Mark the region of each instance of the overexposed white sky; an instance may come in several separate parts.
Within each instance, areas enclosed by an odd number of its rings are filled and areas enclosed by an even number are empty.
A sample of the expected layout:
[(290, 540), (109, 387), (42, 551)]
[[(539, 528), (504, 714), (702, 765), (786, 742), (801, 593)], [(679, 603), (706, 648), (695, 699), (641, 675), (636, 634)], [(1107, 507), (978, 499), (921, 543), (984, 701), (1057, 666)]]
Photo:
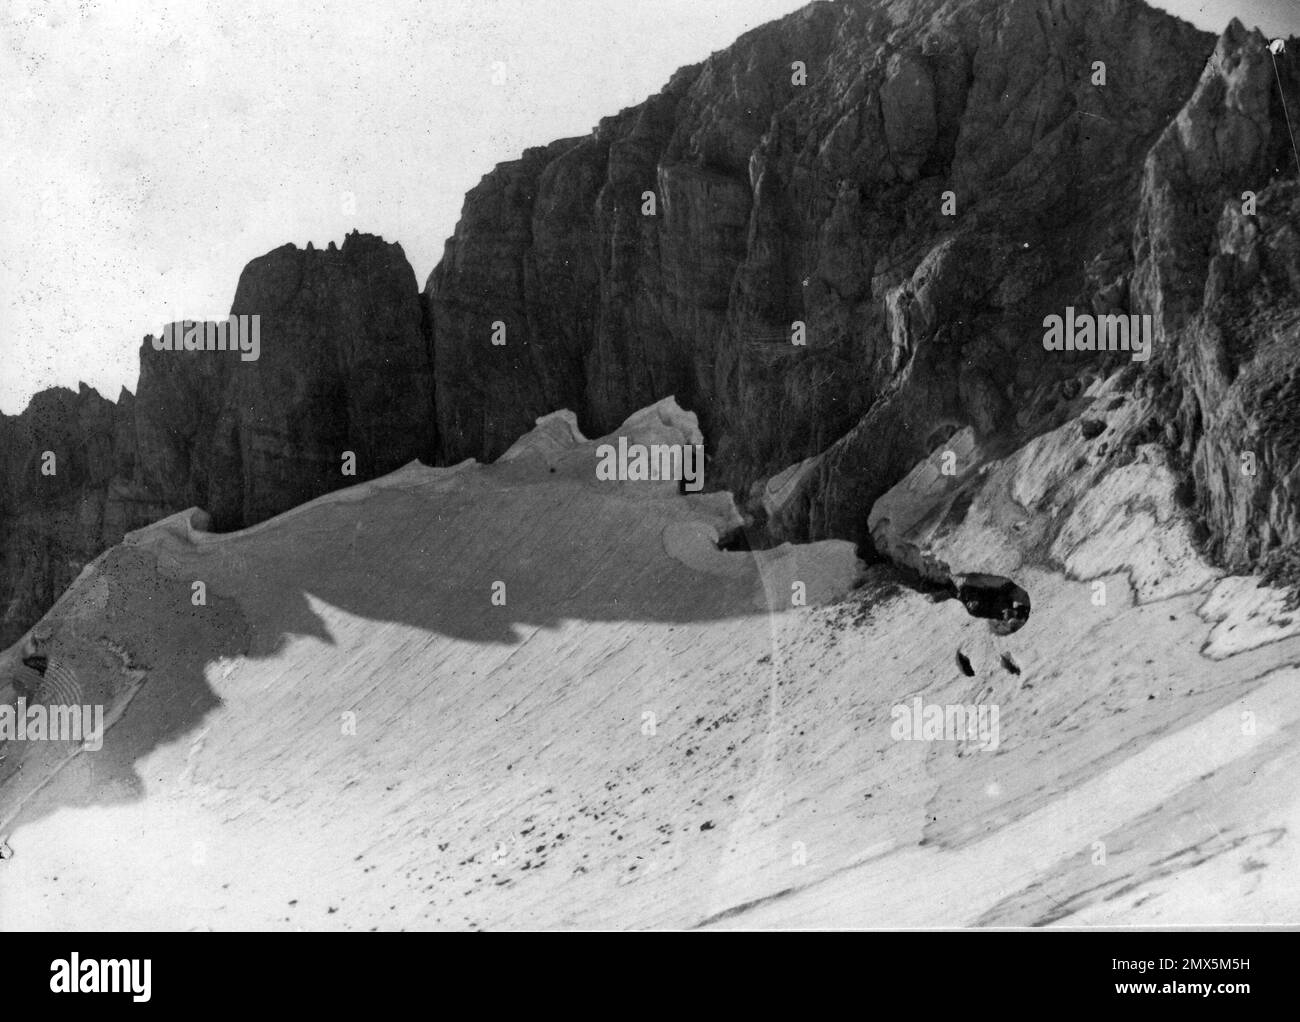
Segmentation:
[[(804, 0), (272, 0), (213, 3), (185, 0), (0, 0), (0, 412), (15, 413), (42, 387), (86, 382), (110, 398), (136, 385), (139, 340), (171, 319), (226, 315), (242, 268), (251, 259), (287, 242), (325, 246), (355, 228), (401, 243), (422, 288), (458, 218), (464, 194), (498, 162), (517, 157), (526, 147), (589, 132), (599, 119), (659, 91), (673, 71), (727, 45), (744, 31), (803, 6)], [(1300, 33), (1300, 0), (1169, 0), (1163, 6), (1206, 29), (1220, 30), (1233, 15), (1272, 34)]]

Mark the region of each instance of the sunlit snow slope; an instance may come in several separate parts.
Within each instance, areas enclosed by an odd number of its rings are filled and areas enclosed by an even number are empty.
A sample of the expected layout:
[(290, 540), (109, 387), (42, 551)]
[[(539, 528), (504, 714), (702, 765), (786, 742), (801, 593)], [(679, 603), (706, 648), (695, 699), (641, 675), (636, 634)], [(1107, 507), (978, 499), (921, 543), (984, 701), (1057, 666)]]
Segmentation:
[[(1156, 463), (1108, 474), (1144, 498), (1026, 493), (1024, 480), (1076, 463), (1078, 438), (1067, 429), (962, 478), (981, 480), (962, 516), (929, 514), (944, 479), (926, 463), (880, 503), (877, 542), (900, 562), (1012, 575), (1034, 598), (1028, 625), (1002, 638), (952, 600), (935, 602), (880, 566), (864, 572), (847, 542), (749, 552), (717, 548), (739, 521), (727, 494), (681, 495), (676, 483), (597, 482), (595, 449), (566, 412), (548, 416), (496, 464), (408, 469), (316, 501), (239, 534), (208, 534), (197, 510), (139, 531), (95, 561), (32, 635), (119, 717), (98, 753), (46, 742), (0, 748), (0, 832), (12, 854), (0, 864), (0, 927), (345, 929), (1297, 922), (1296, 854), (1300, 643), (1273, 592), (1219, 577), (1185, 548)], [(927, 703), (997, 705), (1000, 743), (893, 740), (891, 708), (920, 696)], [(668, 399), (631, 418), (617, 433), (639, 442), (699, 442), (695, 421)], [(989, 540), (995, 496), (1043, 521), (1050, 498), (1067, 537)], [(0, 680), (21, 671), (17, 646), (0, 661)], [(1107, 603), (1096, 606), (1094, 579), (1107, 581)], [(193, 582), (206, 584), (206, 604), (193, 604)]]

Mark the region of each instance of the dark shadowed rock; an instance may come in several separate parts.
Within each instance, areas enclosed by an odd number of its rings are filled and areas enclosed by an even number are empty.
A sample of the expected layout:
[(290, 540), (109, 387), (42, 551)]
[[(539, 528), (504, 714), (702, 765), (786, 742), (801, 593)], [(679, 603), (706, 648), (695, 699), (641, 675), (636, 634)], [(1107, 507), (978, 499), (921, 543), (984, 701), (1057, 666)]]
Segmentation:
[[(431, 348), (422, 319), (417, 283), (399, 245), (354, 232), (340, 248), (300, 250), (289, 244), (250, 263), (241, 276), (231, 315), (260, 315), (259, 358), (245, 362), (233, 351), (156, 351), (151, 337), (143, 340), (138, 395), (124, 392), (116, 406), (85, 386), (78, 395), (59, 387), (38, 394), (20, 416), (0, 418), (0, 471), (5, 483), (0, 501), (0, 606), (4, 607), (0, 644), (9, 644), (49, 607), (85, 563), (130, 530), (194, 504), (210, 510), (215, 529), (226, 530), (249, 526), (331, 490), (388, 472), (417, 457), (432, 462), (435, 445)], [(55, 476), (41, 475), (41, 456), (46, 449), (55, 453)], [(355, 453), (356, 476), (342, 475), (343, 453)]]
[[(1177, 19), (1137, 4), (919, 1), (886, 9), (875, 3), (816, 4), (748, 34), (701, 65), (680, 71), (662, 94), (603, 122), (592, 136), (535, 150), (489, 174), (470, 195), (446, 256), (425, 287), (436, 335), (439, 394), (471, 396), (470, 402), (438, 402), (443, 458), (493, 457), (542, 413), (570, 406), (588, 432), (605, 433), (632, 411), (670, 393), (699, 414), (712, 454), (711, 484), (746, 492), (751, 484), (804, 459), (822, 455), (769, 525), (775, 536), (864, 536), (870, 503), (927, 453), (933, 437), (966, 425), (1013, 442), (1049, 421), (1023, 412), (1064, 379), (1098, 368), (1098, 357), (1043, 352), (1041, 319), (1067, 305), (1128, 312), (1131, 228), (1140, 200), (1144, 156), (1191, 94), (1215, 40)], [(490, 347), (490, 323), (508, 322), (508, 345)], [(1106, 62), (1107, 85), (1092, 84), (1093, 61)], [(807, 86), (791, 82), (795, 60), (807, 66)], [(657, 196), (656, 216), (642, 215), (643, 192)], [(942, 215), (943, 193), (954, 192), (957, 216)], [(806, 323), (806, 345), (791, 344), (794, 322)]]
[(0, 595), (0, 646), (8, 646), (45, 612), (91, 559), (121, 538), (125, 531), (149, 523), (165, 511), (162, 505), (133, 482), (136, 454), (132, 417), (134, 400), (125, 389), (116, 405), (82, 383), (77, 394), (65, 388), (53, 388), (37, 394), (19, 416), (0, 416)]
[[(219, 531), (250, 525), (328, 491), (393, 470), (416, 457), (431, 460), (435, 448), (431, 351), (423, 332), (415, 277), (399, 245), (353, 232), (340, 248), (300, 250), (288, 244), (250, 263), (242, 273), (230, 314), (260, 316), (260, 357), (254, 362), (223, 352), (155, 352), (148, 340), (142, 347), (140, 410), (141, 435), (160, 441), (141, 452), (147, 485), (159, 488), (177, 508), (196, 504), (209, 510)], [(342, 475), (344, 451), (356, 454), (356, 476)], [(156, 373), (173, 375), (167, 385), (153, 386)]]

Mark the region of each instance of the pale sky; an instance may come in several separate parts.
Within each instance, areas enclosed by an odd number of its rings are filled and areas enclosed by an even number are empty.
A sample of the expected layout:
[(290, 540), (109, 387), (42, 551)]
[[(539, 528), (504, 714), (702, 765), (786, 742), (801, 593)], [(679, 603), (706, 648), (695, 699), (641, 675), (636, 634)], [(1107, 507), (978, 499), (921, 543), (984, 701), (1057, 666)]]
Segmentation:
[[(84, 381), (109, 398), (136, 384), (139, 340), (170, 319), (225, 316), (244, 264), (285, 242), (323, 247), (355, 228), (401, 243), (422, 288), (457, 220), (464, 195), (495, 164), (557, 138), (586, 134), (599, 120), (658, 91), (677, 67), (701, 60), (750, 28), (801, 7), (804, 0), (262, 0), (207, 4), (193, 0), (0, 0), (0, 412), (17, 413), (40, 388)], [(1300, 0), (1169, 0), (1164, 7), (1204, 28), (1219, 31), (1233, 15), (1272, 34), (1300, 34)]]

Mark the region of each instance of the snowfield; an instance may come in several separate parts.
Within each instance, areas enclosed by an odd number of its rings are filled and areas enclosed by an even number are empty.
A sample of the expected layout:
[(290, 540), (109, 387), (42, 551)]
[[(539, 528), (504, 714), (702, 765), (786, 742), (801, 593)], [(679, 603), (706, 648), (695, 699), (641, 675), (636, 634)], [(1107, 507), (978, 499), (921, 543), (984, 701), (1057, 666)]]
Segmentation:
[[(324, 497), (241, 533), (211, 535), (197, 508), (143, 529), (97, 559), (32, 633), (115, 719), (99, 753), (34, 741), (0, 746), (0, 925), (3, 929), (323, 929), (964, 926), (1300, 923), (1296, 829), (1300, 827), (1300, 635), (1279, 594), (1215, 572), (1189, 546), (1167, 470), (1153, 453), (1095, 479), (1080, 473), (1078, 427), (1045, 435), (1004, 461), (982, 463), (969, 436), (957, 481), (924, 464), (875, 506), (876, 544), (909, 568), (1007, 574), (1033, 596), (1028, 624), (1003, 637), (952, 599), (935, 601), (887, 565), (864, 568), (844, 541), (752, 551), (718, 549), (741, 520), (728, 494), (680, 494), (676, 482), (598, 482), (595, 447), (564, 411), (544, 418), (496, 464), (407, 469)], [(890, 709), (920, 696), (926, 703), (998, 706), (1000, 742), (894, 740)], [(669, 399), (635, 415), (614, 435), (645, 443), (700, 443), (695, 419)], [(0, 658), (0, 698), (21, 657), (20, 643)], [(938, 514), (958, 487), (972, 498), (961, 515)]]

